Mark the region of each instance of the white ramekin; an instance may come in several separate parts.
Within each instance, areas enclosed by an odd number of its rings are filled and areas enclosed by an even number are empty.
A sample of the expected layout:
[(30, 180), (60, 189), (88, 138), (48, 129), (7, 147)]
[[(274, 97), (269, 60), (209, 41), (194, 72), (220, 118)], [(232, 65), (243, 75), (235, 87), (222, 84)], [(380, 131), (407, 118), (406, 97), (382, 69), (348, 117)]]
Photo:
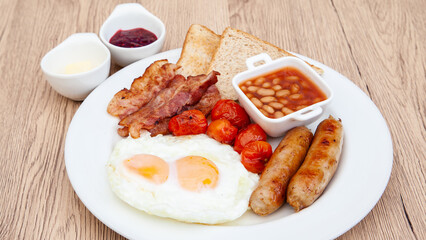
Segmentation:
[[(99, 39), (97, 35), (93, 33), (77, 33), (72, 35), (46, 54), (41, 61), (41, 68), (45, 77), (54, 90), (66, 97), (78, 101), (84, 100), (88, 94), (108, 77), (110, 69), (110, 63), (111, 59), (109, 51)], [(94, 68), (85, 72), (70, 74), (66, 74), (64, 71), (67, 65), (83, 61), (87, 61), (91, 62)]]
[[(126, 66), (136, 61), (158, 53), (162, 48), (165, 40), (166, 32), (164, 23), (157, 17), (148, 11), (141, 5), (137, 3), (127, 3), (123, 4), (117, 5), (111, 14), (103, 24), (100, 29), (99, 35), (101, 40), (108, 48), (111, 52), (112, 57), (117, 64), (121, 66)], [(118, 47), (108, 42), (114, 34), (119, 30), (127, 30), (135, 28), (143, 28), (152, 32), (157, 36), (157, 40), (150, 44), (142, 47), (132, 48)]]
[[(284, 135), (286, 131), (297, 126), (306, 125), (316, 120), (320, 117), (328, 103), (332, 100), (333, 96), (332, 90), (319, 74), (312, 69), (308, 64), (296, 57), (285, 57), (274, 60), (272, 60), (268, 54), (264, 53), (251, 57), (246, 60), (247, 70), (238, 74), (233, 78), (232, 83), (233, 86), (238, 95), (239, 102), (243, 106), (254, 122), (255, 122), (261, 126), (269, 136), (276, 137)], [(327, 98), (323, 101), (314, 104), (280, 118), (275, 119), (269, 118), (262, 114), (259, 110), (248, 98), (239, 87), (240, 83), (246, 80), (272, 72), (286, 67), (293, 67), (301, 71), (306, 76), (324, 92)], [(254, 64), (263, 61), (266, 63), (256, 67)]]

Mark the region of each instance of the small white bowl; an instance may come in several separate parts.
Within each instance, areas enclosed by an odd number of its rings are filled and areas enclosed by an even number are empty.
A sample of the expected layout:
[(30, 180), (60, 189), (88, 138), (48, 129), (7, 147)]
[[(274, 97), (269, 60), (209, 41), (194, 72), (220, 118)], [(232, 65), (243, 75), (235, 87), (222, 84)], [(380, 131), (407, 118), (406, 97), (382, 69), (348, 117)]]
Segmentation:
[[(110, 69), (110, 61), (111, 59), (109, 50), (105, 47), (95, 33), (78, 33), (72, 35), (46, 54), (43, 58), (40, 65), (45, 77), (54, 90), (66, 97), (78, 101), (84, 100), (90, 92), (108, 77)], [(83, 72), (72, 74), (65, 74), (66, 66), (80, 62), (86, 62), (92, 65), (91, 69)]]
[[(263, 53), (247, 59), (246, 63), (248, 70), (240, 73), (235, 76), (232, 81), (233, 86), (238, 95), (240, 104), (243, 106), (252, 119), (262, 127), (269, 136), (276, 137), (284, 135), (286, 131), (297, 126), (307, 125), (318, 119), (321, 115), (326, 106), (333, 99), (333, 94), (330, 88), (320, 75), (311, 68), (308, 64), (296, 57), (285, 57), (274, 60), (272, 60), (268, 54)], [(314, 104), (280, 118), (275, 119), (269, 118), (262, 114), (259, 110), (248, 98), (239, 87), (240, 82), (281, 69), (286, 67), (293, 67), (301, 71), (306, 76), (324, 92), (327, 98), (323, 101)], [(263, 60), (265, 64), (256, 67), (254, 64)]]
[[(165, 26), (161, 20), (148, 11), (141, 5), (137, 3), (118, 4), (116, 7), (101, 27), (99, 35), (102, 41), (108, 48), (111, 52), (113, 58), (118, 65), (125, 66), (136, 61), (158, 53), (162, 49), (165, 39), (166, 33)], [(152, 32), (157, 36), (157, 40), (150, 44), (142, 47), (132, 48), (118, 47), (108, 42), (114, 34), (119, 30), (127, 30), (135, 28), (143, 28)]]

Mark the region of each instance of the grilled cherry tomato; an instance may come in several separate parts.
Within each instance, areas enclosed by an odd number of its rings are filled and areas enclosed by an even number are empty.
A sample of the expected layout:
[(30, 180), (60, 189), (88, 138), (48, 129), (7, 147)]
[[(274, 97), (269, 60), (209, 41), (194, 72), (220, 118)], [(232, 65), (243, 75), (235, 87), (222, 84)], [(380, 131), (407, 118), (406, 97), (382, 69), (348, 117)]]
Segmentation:
[(231, 122), (226, 119), (219, 119), (211, 122), (207, 130), (207, 135), (218, 141), (222, 143), (229, 144), (231, 144), (234, 140), (238, 132), (237, 128), (231, 124)]
[(254, 141), (266, 141), (267, 137), (267, 136), (263, 129), (257, 124), (250, 124), (248, 127), (240, 131), (235, 140), (234, 148), (235, 152), (236, 150), (239, 154), (247, 144)]
[(198, 110), (190, 110), (182, 112), (182, 113), (171, 118), (169, 122), (168, 128), (171, 133), (176, 136), (196, 134), (206, 133), (208, 123), (206, 118), (202, 112)]
[(246, 112), (239, 104), (232, 100), (226, 99), (222, 99), (224, 100), (219, 100), (215, 105), (211, 112), (211, 116), (212, 120), (222, 119), (226, 119), (230, 121), (232, 125), (236, 126), (239, 130), (245, 127), (249, 124), (250, 124), (250, 120), (248, 115)]
[(264, 170), (265, 166), (272, 154), (272, 148), (270, 144), (265, 141), (255, 141), (250, 143), (245, 146), (241, 153), (241, 161), (245, 168), (249, 171), (255, 173), (260, 173)]

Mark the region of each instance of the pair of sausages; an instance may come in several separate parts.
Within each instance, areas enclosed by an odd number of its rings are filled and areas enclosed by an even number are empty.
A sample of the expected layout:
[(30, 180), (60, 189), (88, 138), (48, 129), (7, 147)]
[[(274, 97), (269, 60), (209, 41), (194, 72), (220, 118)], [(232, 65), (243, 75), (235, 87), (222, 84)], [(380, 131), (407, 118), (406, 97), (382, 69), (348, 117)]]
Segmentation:
[(276, 211), (283, 204), (285, 200), (297, 211), (309, 206), (320, 196), (336, 171), (340, 156), (341, 148), (343, 140), (343, 128), (341, 122), (331, 116), (319, 124), (314, 137), (307, 127), (296, 127), (288, 132), (274, 152), (266, 166), (260, 178), (258, 186), (252, 194), (249, 203), (250, 207), (256, 214), (264, 216)]

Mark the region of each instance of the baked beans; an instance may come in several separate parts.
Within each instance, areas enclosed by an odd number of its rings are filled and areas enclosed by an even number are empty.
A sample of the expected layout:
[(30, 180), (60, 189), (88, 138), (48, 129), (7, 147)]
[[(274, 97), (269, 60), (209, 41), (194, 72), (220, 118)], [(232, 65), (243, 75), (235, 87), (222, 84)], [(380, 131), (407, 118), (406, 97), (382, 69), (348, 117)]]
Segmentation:
[(279, 118), (326, 99), (326, 95), (309, 79), (301, 72), (297, 68), (288, 67), (250, 79), (243, 82), (239, 85), (240, 88), (257, 108), (267, 117), (272, 118)]

